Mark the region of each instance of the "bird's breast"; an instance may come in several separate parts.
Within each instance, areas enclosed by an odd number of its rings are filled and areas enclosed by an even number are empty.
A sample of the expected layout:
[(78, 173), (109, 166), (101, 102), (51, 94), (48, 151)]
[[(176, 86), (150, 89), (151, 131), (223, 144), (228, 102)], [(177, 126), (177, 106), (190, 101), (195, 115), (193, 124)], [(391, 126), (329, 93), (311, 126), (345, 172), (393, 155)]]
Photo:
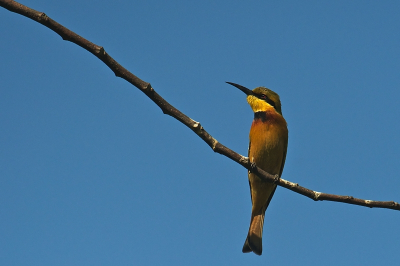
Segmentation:
[(279, 174), (287, 143), (288, 135), (287, 125), (285, 120), (279, 113), (272, 111), (264, 111), (262, 112), (255, 112), (254, 118), (250, 132), (250, 136), (249, 159), (266, 171), (272, 174)]

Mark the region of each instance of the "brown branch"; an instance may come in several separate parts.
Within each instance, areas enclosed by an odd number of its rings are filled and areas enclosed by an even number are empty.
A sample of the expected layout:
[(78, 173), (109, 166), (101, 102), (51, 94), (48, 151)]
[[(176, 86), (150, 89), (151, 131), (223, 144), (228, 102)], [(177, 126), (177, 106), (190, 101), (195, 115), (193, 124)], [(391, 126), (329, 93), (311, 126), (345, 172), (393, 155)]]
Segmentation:
[(375, 201), (359, 199), (348, 196), (344, 196), (329, 194), (318, 192), (302, 187), (297, 184), (280, 178), (276, 175), (272, 175), (253, 165), (249, 164), (248, 158), (241, 155), (221, 144), (208, 133), (204, 129), (199, 123), (193, 120), (181, 112), (166, 101), (154, 90), (150, 84), (137, 77), (123, 67), (105, 52), (104, 48), (89, 41), (80, 36), (48, 17), (45, 13), (36, 11), (17, 2), (10, 0), (0, 0), (0, 5), (12, 12), (20, 14), (38, 22), (51, 29), (58, 34), (65, 40), (75, 43), (88, 51), (97, 57), (102, 61), (114, 72), (116, 76), (124, 79), (139, 89), (161, 108), (164, 114), (170, 115), (188, 127), (207, 143), (215, 152), (222, 154), (257, 174), (263, 180), (267, 182), (271, 182), (308, 197), (316, 201), (320, 201), (324, 200), (329, 201), (341, 202), (369, 207), (385, 208), (397, 210), (400, 210), (400, 204), (393, 201)]

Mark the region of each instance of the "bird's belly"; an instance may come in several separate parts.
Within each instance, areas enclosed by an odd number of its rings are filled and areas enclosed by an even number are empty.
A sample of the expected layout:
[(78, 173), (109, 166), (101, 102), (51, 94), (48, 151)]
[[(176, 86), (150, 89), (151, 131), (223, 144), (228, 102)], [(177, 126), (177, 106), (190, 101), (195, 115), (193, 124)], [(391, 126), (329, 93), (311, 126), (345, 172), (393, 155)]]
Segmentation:
[(285, 150), (284, 133), (277, 129), (272, 126), (264, 127), (260, 127), (260, 129), (251, 130), (250, 135), (251, 142), (249, 150), (249, 157), (250, 161), (256, 163), (256, 165), (271, 174), (279, 174), (281, 167)]
[[(249, 150), (249, 160), (265, 171), (273, 175), (280, 174), (286, 147), (285, 144), (285, 135), (286, 133), (277, 126), (271, 125), (265, 125), (263, 122), (252, 126), (250, 133), (251, 144)], [(251, 191), (253, 206), (253, 213), (263, 210), (268, 203), (273, 192), (275, 191), (276, 185), (271, 183), (261, 181), (259, 177), (252, 173), (249, 173), (249, 180)]]

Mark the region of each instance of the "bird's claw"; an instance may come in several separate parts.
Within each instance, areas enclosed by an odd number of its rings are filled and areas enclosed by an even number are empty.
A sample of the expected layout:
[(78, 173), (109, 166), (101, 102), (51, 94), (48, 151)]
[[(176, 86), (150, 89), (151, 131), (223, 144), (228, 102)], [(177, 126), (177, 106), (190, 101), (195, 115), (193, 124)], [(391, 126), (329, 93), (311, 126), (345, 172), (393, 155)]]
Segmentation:
[(255, 172), (255, 171), (257, 167), (256, 163), (254, 162), (250, 162), (250, 172)]

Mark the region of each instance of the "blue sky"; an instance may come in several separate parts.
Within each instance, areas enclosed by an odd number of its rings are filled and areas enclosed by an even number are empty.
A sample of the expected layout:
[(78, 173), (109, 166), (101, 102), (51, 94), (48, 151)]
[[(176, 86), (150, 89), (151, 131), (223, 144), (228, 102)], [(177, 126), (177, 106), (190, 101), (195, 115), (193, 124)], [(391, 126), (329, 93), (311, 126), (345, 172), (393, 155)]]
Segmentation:
[[(271, 265), (397, 265), (399, 260), (400, 211), (374, 209), (332, 202), (317, 202), (279, 187), (266, 213), (262, 256), (241, 253), (249, 225), (251, 205), (246, 169), (211, 150), (201, 139), (177, 121), (166, 115), (141, 92), (113, 74), (103, 63), (80, 47), (65, 41), (49, 29), (22, 16), (0, 8), (0, 218), (0, 265), (248, 265), (252, 263)], [(208, 1), (72, 1), (24, 1), (20, 3), (43, 12), (63, 25), (100, 46), (131, 72), (153, 85), (154, 89), (173, 105), (201, 124), (220, 142), (243, 155), (247, 154), (248, 134), (253, 115), (243, 93), (224, 82), (229, 81), (249, 87), (266, 86), (281, 95), (283, 114), (289, 126), (289, 148), (283, 178), (317, 191), (376, 200), (400, 200), (400, 140), (400, 89), (400, 1), (390, 1)]]

